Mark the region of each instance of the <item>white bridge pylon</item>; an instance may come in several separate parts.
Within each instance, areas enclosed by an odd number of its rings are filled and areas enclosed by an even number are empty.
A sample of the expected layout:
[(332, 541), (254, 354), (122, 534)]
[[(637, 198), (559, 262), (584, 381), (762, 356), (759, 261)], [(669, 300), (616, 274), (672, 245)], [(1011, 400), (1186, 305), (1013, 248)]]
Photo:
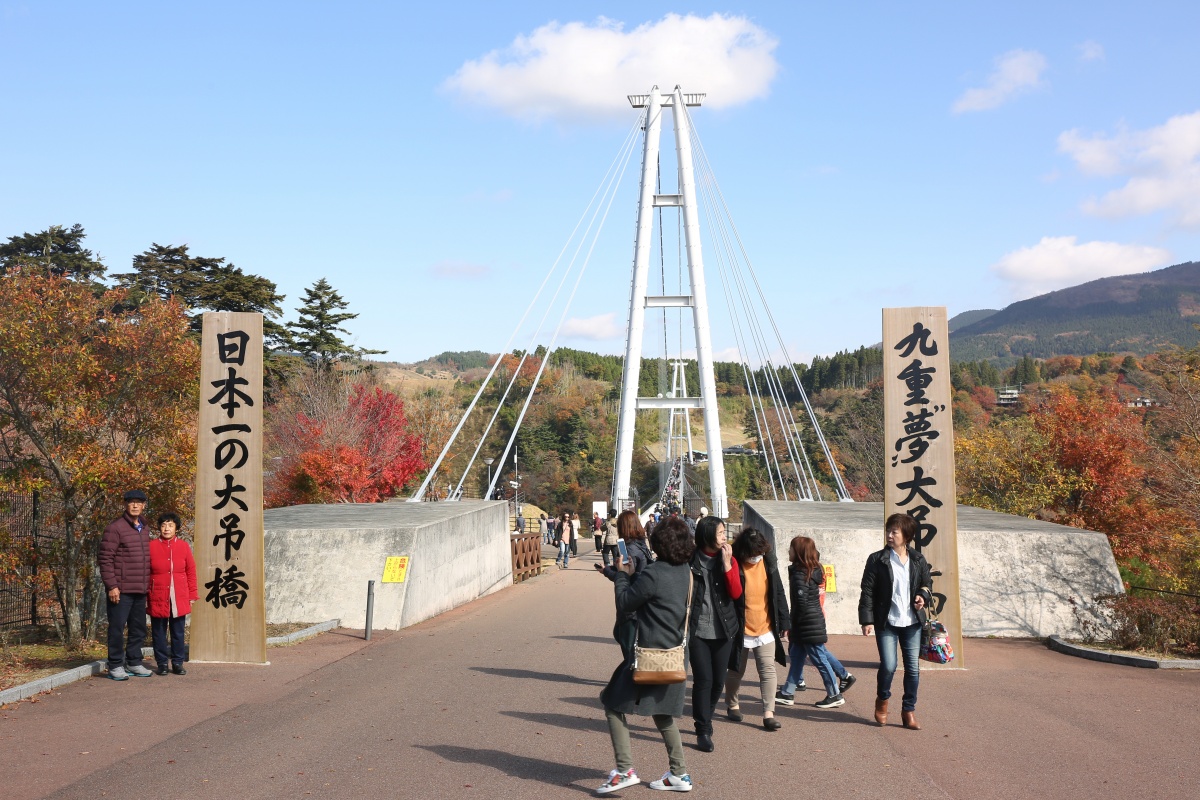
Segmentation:
[[(630, 492), (634, 431), (638, 409), (702, 410), (707, 447), (712, 514), (723, 518), (728, 516), (728, 509), (711, 340), (689, 123), (686, 106), (700, 106), (704, 94), (685, 94), (677, 85), (671, 94), (663, 95), (655, 85), (649, 94), (628, 96), (633, 108), (646, 108), (641, 179), (628, 320), (627, 346), (624, 359), (612, 504), (619, 509), (631, 507), (635, 501)], [(688, 308), (692, 310), (700, 385), (700, 397), (638, 397), (645, 323), (645, 308), (660, 308)], [(654, 210), (661, 207), (676, 207), (681, 215), (691, 295), (649, 296), (647, 290)], [(655, 194), (658, 176), (662, 116), (664, 108), (671, 108), (674, 125), (678, 174), (678, 194)]]

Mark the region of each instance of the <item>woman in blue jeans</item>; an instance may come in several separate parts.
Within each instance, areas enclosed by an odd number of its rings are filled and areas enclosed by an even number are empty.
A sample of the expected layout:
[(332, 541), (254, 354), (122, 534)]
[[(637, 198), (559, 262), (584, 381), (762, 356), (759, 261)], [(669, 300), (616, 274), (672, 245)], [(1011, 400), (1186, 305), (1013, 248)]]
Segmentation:
[(904, 661), (903, 694), (901, 712), (903, 727), (914, 730), (920, 730), (915, 714), (919, 681), (919, 654), (927, 607), (932, 601), (932, 578), (928, 562), (911, 544), (917, 532), (917, 521), (906, 514), (892, 514), (885, 522), (886, 547), (868, 557), (863, 574), (859, 607), (859, 619), (864, 636), (875, 633), (880, 660), (877, 681), (877, 696), (874, 715), (877, 724), (886, 725), (893, 676), (897, 668), (897, 647), (901, 651)]
[(841, 687), (848, 688), (854, 680), (839, 681), (839, 675), (834, 671), (826, 645), (828, 638), (824, 616), (820, 603), (820, 593), (824, 583), (824, 572), (814, 540), (805, 536), (795, 536), (789, 545), (789, 582), (791, 609), (791, 627), (789, 635), (792, 643), (801, 647), (801, 660), (806, 656), (818, 669), (826, 690), (826, 696), (815, 704), (817, 708), (830, 709), (845, 705)]

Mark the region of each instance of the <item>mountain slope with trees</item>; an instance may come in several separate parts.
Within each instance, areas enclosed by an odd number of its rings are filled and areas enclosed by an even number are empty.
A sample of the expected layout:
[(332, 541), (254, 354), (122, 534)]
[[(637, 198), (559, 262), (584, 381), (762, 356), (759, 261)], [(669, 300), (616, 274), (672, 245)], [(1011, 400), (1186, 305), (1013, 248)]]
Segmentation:
[[(956, 361), (995, 360), (1006, 366), (1025, 356), (1044, 358), (1064, 355), (1083, 356), (1104, 351), (1147, 355), (1169, 345), (1192, 347), (1200, 343), (1200, 333), (1194, 325), (1200, 322), (1200, 262), (1187, 262), (1151, 272), (1100, 279), (1019, 302), (954, 330), (951, 335), (951, 350)], [(977, 312), (965, 312), (958, 319)]]

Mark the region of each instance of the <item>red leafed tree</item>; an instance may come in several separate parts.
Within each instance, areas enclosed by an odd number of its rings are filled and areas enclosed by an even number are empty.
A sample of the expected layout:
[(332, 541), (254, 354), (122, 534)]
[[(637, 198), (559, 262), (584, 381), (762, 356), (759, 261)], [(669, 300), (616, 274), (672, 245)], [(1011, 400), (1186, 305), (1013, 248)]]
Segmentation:
[(1149, 498), (1145, 489), (1147, 474), (1144, 457), (1148, 446), (1140, 413), (1127, 407), (1113, 392), (1094, 390), (1078, 394), (1059, 389), (1054, 391), (1031, 411), (1037, 429), (1048, 438), (1054, 459), (1060, 467), (1082, 478), (1082, 488), (1074, 491), (1061, 511), (1064, 523), (1108, 533), (1117, 558), (1137, 557), (1151, 563), (1156, 562), (1162, 527), (1168, 523), (1162, 512)]
[(267, 431), (269, 455), (273, 456), (265, 485), (266, 503), (269, 507), (300, 504), (378, 502), (397, 496), (414, 475), (424, 469), (421, 438), (410, 430), (400, 397), (379, 387), (344, 382), (334, 370), (319, 369), (294, 381), (270, 413)]

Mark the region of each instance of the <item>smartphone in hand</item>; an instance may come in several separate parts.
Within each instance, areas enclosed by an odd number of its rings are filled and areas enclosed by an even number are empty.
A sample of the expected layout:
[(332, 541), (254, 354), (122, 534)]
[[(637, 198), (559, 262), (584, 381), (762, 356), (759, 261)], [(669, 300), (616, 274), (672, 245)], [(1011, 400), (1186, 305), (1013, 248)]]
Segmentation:
[(627, 562), (629, 561), (629, 556), (627, 547), (625, 542), (623, 539), (619, 539), (617, 544), (619, 552), (624, 561)]

